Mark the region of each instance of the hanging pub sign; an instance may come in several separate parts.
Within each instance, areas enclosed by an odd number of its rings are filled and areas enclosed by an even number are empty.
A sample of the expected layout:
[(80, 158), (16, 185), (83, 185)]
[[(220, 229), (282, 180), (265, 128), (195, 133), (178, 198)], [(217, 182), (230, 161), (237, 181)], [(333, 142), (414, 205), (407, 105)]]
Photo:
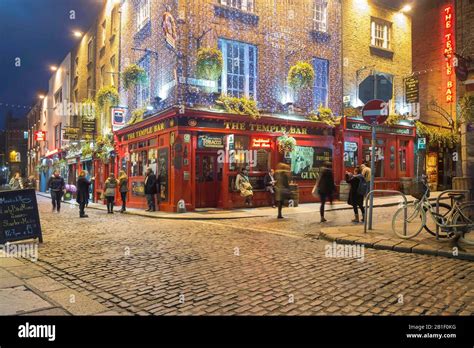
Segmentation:
[(125, 122), (126, 108), (122, 107), (115, 107), (111, 108), (111, 113), (112, 121), (113, 131), (117, 131), (125, 126)]
[(414, 77), (410, 77), (406, 79), (405, 80), (405, 99), (406, 103), (410, 104), (413, 103), (418, 103), (419, 101), (419, 82), (418, 78)]
[(162, 26), (165, 38), (166, 41), (171, 48), (176, 49), (177, 32), (176, 23), (174, 18), (170, 12), (165, 12), (163, 15), (163, 21)]
[(224, 139), (223, 135), (205, 134), (203, 135), (199, 135), (198, 138), (198, 148), (224, 148)]
[(64, 139), (67, 140), (78, 140), (79, 138), (80, 128), (76, 127), (65, 127), (64, 130)]
[(94, 134), (96, 131), (96, 123), (95, 119), (92, 119), (82, 118), (82, 133), (85, 134)]
[(454, 100), (454, 83), (452, 78), (453, 72), (453, 67), (454, 41), (454, 13), (452, 5), (449, 5), (444, 8), (443, 12), (444, 40), (444, 46), (443, 53), (445, 60), (444, 65), (445, 63), (446, 85), (445, 89), (446, 99), (446, 103), (452, 103)]
[(37, 141), (45, 141), (46, 139), (46, 131), (35, 131), (34, 134), (34, 140)]

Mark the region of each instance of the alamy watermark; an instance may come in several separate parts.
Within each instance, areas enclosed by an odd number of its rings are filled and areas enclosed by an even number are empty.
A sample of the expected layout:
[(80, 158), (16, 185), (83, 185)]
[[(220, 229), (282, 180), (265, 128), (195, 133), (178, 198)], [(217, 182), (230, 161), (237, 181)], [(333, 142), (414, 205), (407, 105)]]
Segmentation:
[(217, 159), (218, 163), (243, 164), (251, 168), (256, 167), (257, 163), (257, 158), (258, 150), (225, 150), (221, 149), (217, 151), (218, 157)]
[(364, 261), (365, 253), (365, 249), (364, 245), (358, 244), (337, 244), (335, 241), (331, 244), (327, 244), (325, 247), (325, 256), (331, 258), (351, 258), (356, 259), (361, 262)]
[(0, 246), (0, 258), (20, 258), (29, 259), (35, 263), (38, 259), (38, 243), (27, 243), (29, 244), (23, 243), (13, 244), (8, 242), (5, 244)]

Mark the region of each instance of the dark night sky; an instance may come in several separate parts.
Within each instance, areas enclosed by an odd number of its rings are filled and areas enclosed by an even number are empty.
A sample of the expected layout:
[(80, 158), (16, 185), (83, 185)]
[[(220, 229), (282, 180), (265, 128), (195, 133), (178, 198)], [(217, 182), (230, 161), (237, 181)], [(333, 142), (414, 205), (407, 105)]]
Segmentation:
[[(48, 82), (52, 73), (49, 69), (49, 65), (59, 65), (63, 59), (78, 41), (70, 32), (76, 28), (84, 32), (93, 22), (101, 6), (105, 0), (0, 0), (0, 103), (17, 104), (29, 106), (34, 104), (40, 91), (47, 92)], [(6, 114), (11, 109), (17, 118), (26, 115), (29, 109), (21, 108), (12, 108), (0, 105), (0, 129), (3, 128)], [(76, 10), (76, 20), (69, 19), (70, 10)], [(15, 67), (15, 57), (21, 57), (21, 67)]]

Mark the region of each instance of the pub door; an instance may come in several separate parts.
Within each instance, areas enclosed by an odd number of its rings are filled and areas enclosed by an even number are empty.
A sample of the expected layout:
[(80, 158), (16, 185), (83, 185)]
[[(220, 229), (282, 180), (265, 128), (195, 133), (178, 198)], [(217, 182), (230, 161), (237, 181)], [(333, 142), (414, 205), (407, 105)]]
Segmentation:
[(201, 153), (196, 153), (196, 208), (217, 207), (219, 195), (220, 185), (218, 178), (217, 154)]

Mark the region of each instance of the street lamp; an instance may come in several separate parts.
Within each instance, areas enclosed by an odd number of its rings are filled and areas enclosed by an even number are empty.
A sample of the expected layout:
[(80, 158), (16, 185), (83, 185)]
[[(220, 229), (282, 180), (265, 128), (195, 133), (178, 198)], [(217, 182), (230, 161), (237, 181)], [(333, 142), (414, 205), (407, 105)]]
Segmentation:
[(58, 67), (54, 65), (51, 65), (50, 68), (50, 70), (54, 72), (58, 70)]
[(45, 95), (41, 94), (40, 95), (39, 93), (38, 98), (42, 100), (45, 99)]
[(407, 5), (404, 5), (400, 11), (404, 13), (406, 13), (410, 11), (411, 11), (412, 7), (410, 4), (405, 4)]
[(77, 38), (81, 38), (83, 34), (82, 33), (82, 32), (75, 30), (74, 32), (73, 30), (73, 35)]

